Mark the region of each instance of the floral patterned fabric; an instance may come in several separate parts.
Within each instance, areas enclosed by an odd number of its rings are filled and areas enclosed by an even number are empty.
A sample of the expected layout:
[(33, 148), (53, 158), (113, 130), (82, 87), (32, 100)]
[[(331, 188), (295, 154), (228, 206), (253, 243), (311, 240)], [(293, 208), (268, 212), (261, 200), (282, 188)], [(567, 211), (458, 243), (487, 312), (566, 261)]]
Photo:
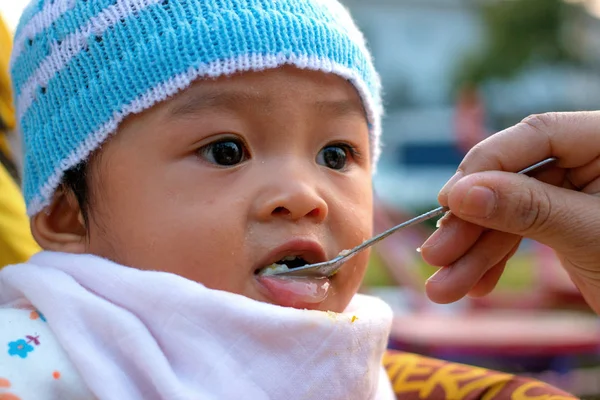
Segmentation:
[(94, 398), (87, 389), (76, 371), (71, 364), (62, 348), (46, 324), (46, 320), (43, 314), (34, 309), (0, 308), (0, 355), (0, 400), (90, 400)]

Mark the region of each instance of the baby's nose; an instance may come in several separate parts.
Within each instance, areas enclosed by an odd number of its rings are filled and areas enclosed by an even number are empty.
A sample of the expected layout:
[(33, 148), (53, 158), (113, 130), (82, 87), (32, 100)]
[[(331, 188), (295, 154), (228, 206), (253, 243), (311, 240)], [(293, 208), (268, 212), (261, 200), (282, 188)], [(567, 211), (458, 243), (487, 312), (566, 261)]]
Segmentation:
[(264, 220), (275, 218), (284, 218), (296, 221), (305, 218), (309, 218), (319, 222), (325, 219), (328, 213), (328, 204), (318, 192), (316, 188), (311, 186), (305, 182), (301, 182), (294, 180), (288, 180), (279, 183), (274, 190), (266, 190), (261, 196), (260, 204), (258, 205), (260, 218)]

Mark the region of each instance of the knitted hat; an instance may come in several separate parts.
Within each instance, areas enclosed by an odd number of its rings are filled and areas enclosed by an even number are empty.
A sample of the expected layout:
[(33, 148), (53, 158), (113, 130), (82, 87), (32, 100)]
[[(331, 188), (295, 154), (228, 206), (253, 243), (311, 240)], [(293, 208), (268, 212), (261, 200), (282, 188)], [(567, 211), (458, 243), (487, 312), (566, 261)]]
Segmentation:
[(24, 190), (29, 215), (34, 215), (49, 203), (66, 170), (86, 159), (128, 115), (140, 112), (186, 88), (197, 78), (222, 76), (238, 72), (263, 70), (288, 65), (336, 74), (348, 80), (355, 86), (363, 101), (369, 122), (374, 165), (378, 157), (381, 113), (380, 82), (364, 39), (345, 8), (336, 0), (33, 0), (24, 12), (16, 32), (11, 67), (18, 119), (23, 134), (25, 157)]

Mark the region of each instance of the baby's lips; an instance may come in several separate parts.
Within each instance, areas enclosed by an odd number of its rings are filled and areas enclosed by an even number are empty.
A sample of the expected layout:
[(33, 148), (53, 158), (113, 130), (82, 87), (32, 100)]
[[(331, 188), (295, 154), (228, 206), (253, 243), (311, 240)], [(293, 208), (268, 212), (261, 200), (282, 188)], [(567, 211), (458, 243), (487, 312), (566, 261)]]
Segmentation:
[(327, 298), (330, 286), (330, 282), (328, 278), (309, 278), (269, 276), (261, 276), (257, 278), (261, 284), (266, 288), (274, 302), (282, 306), (288, 307), (305, 308), (313, 308)]

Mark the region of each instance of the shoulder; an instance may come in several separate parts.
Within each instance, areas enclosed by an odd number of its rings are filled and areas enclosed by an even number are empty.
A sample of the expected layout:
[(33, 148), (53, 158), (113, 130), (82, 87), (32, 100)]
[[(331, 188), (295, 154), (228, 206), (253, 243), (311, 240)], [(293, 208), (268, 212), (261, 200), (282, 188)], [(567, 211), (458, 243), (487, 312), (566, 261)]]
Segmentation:
[(18, 400), (92, 399), (82, 380), (48, 326), (44, 316), (34, 309), (6, 308), (0, 307), (0, 399), (7, 398)]
[(401, 399), (429, 399), (450, 398), (460, 400), (493, 399), (504, 399), (539, 398), (543, 397), (554, 400), (572, 400), (577, 398), (542, 382), (509, 374), (461, 364), (446, 362), (442, 360), (425, 357), (413, 354), (393, 351), (388, 351), (384, 356), (384, 366), (392, 383), (395, 394)]

